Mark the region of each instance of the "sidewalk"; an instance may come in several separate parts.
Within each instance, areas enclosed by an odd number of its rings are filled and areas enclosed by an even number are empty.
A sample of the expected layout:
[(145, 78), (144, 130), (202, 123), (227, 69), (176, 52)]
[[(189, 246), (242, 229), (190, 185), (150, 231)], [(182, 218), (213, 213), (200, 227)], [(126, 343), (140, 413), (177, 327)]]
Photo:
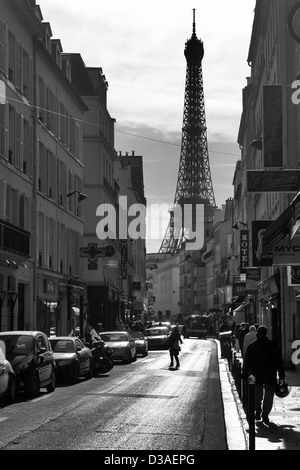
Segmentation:
[[(269, 416), (270, 420), (269, 426), (259, 422), (255, 424), (255, 450), (300, 450), (300, 369), (290, 371), (286, 371), (286, 380), (291, 390), (289, 395), (282, 399), (275, 396), (273, 408)], [(248, 431), (249, 427), (242, 404), (239, 397), (226, 359), (221, 358), (220, 347), (219, 348), (219, 367), (223, 400), (228, 446), (228, 450), (249, 450), (249, 435)]]

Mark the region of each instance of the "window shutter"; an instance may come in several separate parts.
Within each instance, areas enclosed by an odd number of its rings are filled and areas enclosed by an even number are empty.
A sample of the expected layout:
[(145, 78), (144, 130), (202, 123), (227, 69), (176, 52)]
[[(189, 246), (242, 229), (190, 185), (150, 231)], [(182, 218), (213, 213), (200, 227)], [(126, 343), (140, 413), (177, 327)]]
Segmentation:
[(8, 105), (6, 104), (0, 104), (0, 156), (8, 160)]
[(7, 188), (6, 189), (7, 184), (6, 181), (0, 179), (0, 219), (6, 220), (6, 206)]
[(4, 74), (7, 78), (8, 76), (8, 28), (6, 24), (0, 19), (0, 69)]

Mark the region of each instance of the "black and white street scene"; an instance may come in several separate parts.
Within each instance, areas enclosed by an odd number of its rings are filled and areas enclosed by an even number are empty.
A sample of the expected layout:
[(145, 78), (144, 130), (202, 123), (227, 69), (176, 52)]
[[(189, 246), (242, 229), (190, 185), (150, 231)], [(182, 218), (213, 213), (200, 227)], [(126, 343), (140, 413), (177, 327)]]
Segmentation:
[(69, 451), (68, 459), (78, 456), (70, 451), (95, 451), (88, 454), (96, 465), (135, 467), (163, 465), (200, 466), (202, 451), (261, 451), (300, 450), (300, 0), (234, 0), (196, 1), (164, 0), (160, 2), (79, 0), (0, 0), (0, 451), (56, 451)]

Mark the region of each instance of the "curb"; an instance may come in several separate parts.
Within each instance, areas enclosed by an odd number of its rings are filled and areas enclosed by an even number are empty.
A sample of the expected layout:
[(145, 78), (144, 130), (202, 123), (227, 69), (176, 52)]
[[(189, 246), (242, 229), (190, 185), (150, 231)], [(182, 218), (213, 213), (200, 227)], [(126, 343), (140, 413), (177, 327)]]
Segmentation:
[(220, 344), (218, 340), (215, 341), (218, 347), (218, 357), (221, 391), (223, 401), (224, 413), (228, 450), (249, 450), (248, 443), (248, 435), (246, 430), (248, 425), (243, 407), (238, 395), (235, 385), (230, 373), (226, 359), (221, 358), (220, 348)]

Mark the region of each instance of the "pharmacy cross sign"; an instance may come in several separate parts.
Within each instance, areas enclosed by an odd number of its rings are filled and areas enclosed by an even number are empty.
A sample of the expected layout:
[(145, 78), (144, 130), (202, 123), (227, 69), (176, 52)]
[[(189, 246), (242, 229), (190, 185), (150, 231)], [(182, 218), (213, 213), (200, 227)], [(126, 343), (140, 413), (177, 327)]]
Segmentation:
[(88, 243), (88, 247), (81, 247), (80, 250), (80, 257), (87, 257), (89, 262), (98, 261), (99, 256), (100, 257), (110, 257), (114, 255), (115, 251), (114, 247), (112, 245), (108, 245), (104, 247), (99, 247), (97, 243)]

